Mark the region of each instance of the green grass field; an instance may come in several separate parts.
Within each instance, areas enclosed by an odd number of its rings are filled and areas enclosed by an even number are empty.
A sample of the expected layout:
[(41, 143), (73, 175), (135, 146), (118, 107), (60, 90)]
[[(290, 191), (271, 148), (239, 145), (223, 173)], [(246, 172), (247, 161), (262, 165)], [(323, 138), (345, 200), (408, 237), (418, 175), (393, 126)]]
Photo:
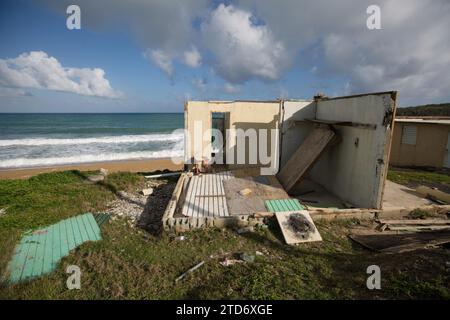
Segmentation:
[[(83, 244), (61, 261), (57, 270), (48, 276), (25, 283), (13, 285), (7, 283), (7, 265), (15, 246), (24, 231), (54, 223), (65, 218), (87, 212), (101, 212), (114, 197), (117, 190), (135, 191), (142, 187), (144, 179), (141, 175), (128, 173), (109, 175), (106, 184), (91, 184), (86, 182), (86, 173), (68, 172), (43, 174), (26, 180), (0, 180), (0, 208), (7, 208), (7, 213), (0, 217), (0, 271), (2, 276), (0, 299), (239, 299), (399, 299), (416, 299), (421, 298), (450, 299), (450, 249), (436, 248), (395, 255), (378, 254), (365, 250), (347, 238), (348, 230), (361, 222), (354, 220), (316, 223), (324, 241), (315, 243), (304, 244), (294, 247), (285, 245), (277, 221), (271, 220), (268, 228), (242, 234), (229, 230), (212, 229), (187, 232), (185, 241), (177, 240), (173, 235), (165, 233), (159, 238), (141, 229), (130, 227), (126, 220), (120, 218), (102, 225), (102, 241)], [(382, 290), (368, 290), (366, 286), (366, 268), (374, 263), (381, 267)], [(244, 252), (254, 255), (256, 251), (263, 252), (251, 263), (241, 263), (226, 267), (219, 264), (226, 254), (235, 255)], [(65, 269), (72, 264), (78, 265), (82, 272), (80, 290), (67, 290)], [(200, 261), (205, 261), (205, 265), (175, 284), (175, 278)]]

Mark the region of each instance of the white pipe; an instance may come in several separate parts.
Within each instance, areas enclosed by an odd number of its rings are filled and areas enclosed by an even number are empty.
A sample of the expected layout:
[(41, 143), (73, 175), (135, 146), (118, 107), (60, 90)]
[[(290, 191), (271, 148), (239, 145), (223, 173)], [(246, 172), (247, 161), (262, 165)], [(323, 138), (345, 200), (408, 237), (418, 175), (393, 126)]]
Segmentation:
[(175, 172), (171, 173), (167, 173), (159, 174), (144, 176), (144, 177), (148, 179), (155, 178), (165, 177), (181, 175), (182, 172)]

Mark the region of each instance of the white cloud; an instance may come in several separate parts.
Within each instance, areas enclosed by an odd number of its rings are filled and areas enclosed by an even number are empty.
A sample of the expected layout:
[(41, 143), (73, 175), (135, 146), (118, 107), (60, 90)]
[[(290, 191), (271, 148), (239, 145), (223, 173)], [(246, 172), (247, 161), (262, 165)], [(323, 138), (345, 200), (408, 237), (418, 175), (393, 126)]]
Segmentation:
[[(200, 64), (213, 67), (216, 74), (232, 84), (245, 82), (250, 79), (277, 80), (287, 71), (292, 70), (294, 58), (302, 68), (297, 70), (299, 75), (309, 71), (325, 83), (333, 85), (334, 79), (343, 79), (341, 87), (356, 92), (384, 90), (399, 90), (401, 101), (407, 104), (450, 99), (449, 55), (450, 45), (448, 34), (450, 27), (450, 0), (379, 0), (375, 3), (380, 6), (382, 30), (368, 30), (366, 26), (366, 9), (374, 0), (342, 0), (338, 1), (320, 0), (311, 1), (289, 0), (236, 0), (232, 6), (221, 4), (214, 9), (207, 0), (156, 0), (152, 1), (132, 0), (125, 2), (118, 0), (77, 0), (82, 10), (82, 25), (100, 30), (108, 28), (118, 28), (131, 31), (144, 49), (163, 52), (159, 65), (167, 74), (175, 72), (174, 60), (193, 66)], [(63, 15), (70, 1), (43, 0)], [(190, 46), (194, 43), (198, 54), (199, 60)], [(200, 32), (195, 27), (195, 20), (200, 22)]]
[(228, 83), (225, 83), (224, 88), (223, 88), (226, 93), (231, 94), (237, 93), (240, 92), (241, 88), (239, 86)]
[(255, 18), (251, 12), (238, 9), (231, 5), (227, 6), (220, 4), (211, 14), (208, 20), (201, 25), (201, 29), (204, 45), (215, 55), (215, 66), (217, 73), (230, 82), (235, 83), (243, 82), (252, 78), (259, 78), (267, 80), (275, 80), (279, 78), (287, 65), (289, 64), (289, 57), (283, 43), (275, 38), (267, 25), (262, 25), (254, 23)]
[(200, 53), (196, 47), (194, 46), (192, 46), (190, 50), (186, 50), (183, 55), (183, 60), (186, 65), (195, 68), (201, 66), (201, 60), (202, 58)]
[(171, 78), (173, 77), (173, 70), (172, 57), (169, 53), (159, 49), (155, 49), (157, 50), (149, 50), (144, 54), (146, 58), (150, 60), (152, 62), (158, 67), (162, 70)]
[(24, 53), (15, 58), (9, 59), (0, 59), (0, 86), (18, 88), (34, 88), (68, 92), (89, 96), (95, 96), (113, 98), (121, 97), (121, 93), (112, 89), (109, 82), (105, 77), (105, 73), (103, 69), (97, 68), (71, 68), (63, 67), (56, 58), (48, 56), (47, 53), (40, 51), (33, 51), (28, 53)]
[(342, 88), (353, 91), (351, 93), (384, 90), (399, 90), (402, 104), (416, 104), (450, 99), (450, 54), (450, 42), (447, 37), (450, 26), (450, 2), (446, 0), (380, 0), (375, 3), (381, 7), (381, 30), (368, 30), (366, 26), (366, 8), (374, 2), (370, 0), (312, 1), (282, 0), (278, 1), (262, 0), (240, 0), (238, 5), (247, 10), (252, 10), (271, 26), (273, 35), (284, 43), (286, 48), (300, 53), (299, 60), (303, 63), (304, 69), (298, 72), (309, 70), (314, 64), (321, 67), (315, 70), (314, 75), (326, 79), (337, 77), (347, 79), (350, 83), (342, 83)]
[(192, 83), (199, 91), (204, 92), (206, 91), (207, 87), (207, 82), (205, 78), (201, 78), (195, 77), (197, 78), (192, 79)]

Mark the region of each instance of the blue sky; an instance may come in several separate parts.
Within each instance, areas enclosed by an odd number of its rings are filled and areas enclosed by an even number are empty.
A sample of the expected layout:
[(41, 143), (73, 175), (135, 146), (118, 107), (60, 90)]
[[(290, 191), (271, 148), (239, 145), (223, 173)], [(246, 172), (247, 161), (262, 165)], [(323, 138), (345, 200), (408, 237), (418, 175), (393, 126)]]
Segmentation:
[[(402, 105), (443, 102), (449, 102), (449, 42), (448, 1), (409, 1), (406, 9), (404, 1), (380, 1), (382, 30), (368, 30), (366, 25), (368, 1), (342, 1), (340, 5), (321, 1), (206, 1), (202, 0), (144, 1), (44, 1), (7, 0), (0, 3), (0, 112), (182, 112), (184, 99), (207, 99), (214, 100), (300, 98), (309, 99), (319, 91), (332, 96), (383, 90), (399, 90)], [(81, 9), (81, 30), (67, 30), (65, 10), (68, 4), (78, 4)], [(410, 42), (415, 42), (419, 48), (411, 49)], [(420, 22), (420, 27), (413, 25), (411, 21)]]

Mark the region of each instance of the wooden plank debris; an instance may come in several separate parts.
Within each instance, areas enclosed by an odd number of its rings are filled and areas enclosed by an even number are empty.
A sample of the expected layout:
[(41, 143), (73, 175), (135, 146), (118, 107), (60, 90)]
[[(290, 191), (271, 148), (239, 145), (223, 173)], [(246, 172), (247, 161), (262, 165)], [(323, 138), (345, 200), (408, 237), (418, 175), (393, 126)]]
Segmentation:
[(438, 230), (436, 231), (414, 233), (388, 234), (379, 232), (368, 234), (352, 234), (348, 237), (361, 245), (371, 250), (386, 253), (399, 253), (406, 252), (433, 246), (441, 245), (446, 243), (450, 243), (450, 230)]
[(445, 225), (450, 224), (450, 220), (448, 219), (409, 219), (393, 220), (381, 219), (378, 221), (382, 224), (399, 225)]
[(326, 127), (318, 127), (313, 130), (306, 138), (304, 142), (300, 146), (277, 175), (277, 177), (287, 192), (289, 192), (305, 175), (332, 141), (336, 134), (330, 129)]
[(434, 199), (445, 202), (445, 203), (450, 204), (450, 194), (446, 193), (442, 191), (425, 186), (420, 186), (416, 188), (416, 192), (425, 196), (426, 197), (428, 197), (433, 200)]
[[(306, 242), (318, 241), (322, 241), (321, 235), (317, 229), (307, 210), (300, 210), (302, 211), (291, 212), (293, 211), (283, 212), (275, 212), (276, 217), (281, 229), (285, 240), (287, 244), (294, 244)], [(297, 215), (301, 215), (306, 220), (309, 227), (309, 231), (304, 233), (296, 230), (292, 223), (292, 219), (297, 217)]]

